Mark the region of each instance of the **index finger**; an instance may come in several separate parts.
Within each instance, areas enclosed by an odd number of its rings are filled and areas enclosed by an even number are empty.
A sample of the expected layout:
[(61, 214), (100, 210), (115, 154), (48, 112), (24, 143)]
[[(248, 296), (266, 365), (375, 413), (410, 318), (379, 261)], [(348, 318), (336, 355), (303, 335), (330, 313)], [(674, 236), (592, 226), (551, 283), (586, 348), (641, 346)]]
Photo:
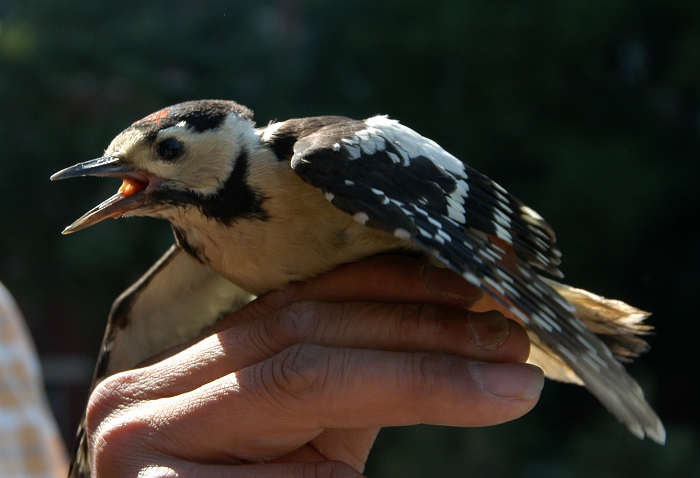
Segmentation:
[(372, 302), (395, 303), (428, 303), (465, 309), (471, 309), (484, 295), (480, 289), (448, 269), (431, 265), (419, 259), (397, 255), (379, 255), (356, 262), (345, 264), (305, 282), (294, 282), (284, 289), (276, 290), (259, 297), (232, 314), (224, 318), (191, 340), (160, 353), (140, 364), (149, 365), (182, 351), (208, 336), (235, 326), (248, 323), (273, 314), (277, 311), (296, 302)]
[(483, 291), (448, 269), (431, 265), (426, 262), (414, 258), (396, 255), (382, 255), (343, 265), (306, 282), (296, 282), (281, 290), (273, 291), (258, 298), (233, 315), (219, 322), (210, 332), (214, 332), (261, 317), (290, 304), (303, 301), (331, 302), (431, 303), (439, 305), (469, 309), (483, 297)]

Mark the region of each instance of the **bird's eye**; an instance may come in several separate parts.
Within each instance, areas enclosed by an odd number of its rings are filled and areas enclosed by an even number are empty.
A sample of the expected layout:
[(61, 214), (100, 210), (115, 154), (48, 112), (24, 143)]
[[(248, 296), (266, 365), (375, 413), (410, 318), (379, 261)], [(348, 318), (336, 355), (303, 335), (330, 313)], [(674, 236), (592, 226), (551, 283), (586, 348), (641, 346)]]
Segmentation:
[(158, 156), (163, 160), (168, 161), (172, 161), (180, 157), (184, 150), (181, 142), (173, 138), (167, 138), (157, 144), (156, 148)]

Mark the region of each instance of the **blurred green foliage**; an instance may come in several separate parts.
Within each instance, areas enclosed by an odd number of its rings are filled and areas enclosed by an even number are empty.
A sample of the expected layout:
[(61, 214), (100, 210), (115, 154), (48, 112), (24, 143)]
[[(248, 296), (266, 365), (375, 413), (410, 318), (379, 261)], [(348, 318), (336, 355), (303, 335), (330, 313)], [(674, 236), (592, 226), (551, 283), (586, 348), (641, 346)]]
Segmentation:
[(632, 367), (670, 430), (666, 448), (636, 440), (580, 388), (549, 383), (539, 406), (522, 420), (492, 428), (468, 430), (425, 427), (386, 430), (380, 437), (367, 469), (371, 476), (504, 476), (543, 477), (700, 476), (699, 361), (695, 353), (700, 329), (695, 302), (700, 294), (700, 5), (696, 0), (591, 0), (584, 2), (481, 0), (386, 0), (150, 1), (103, 2), (31, 0), (0, 0), (0, 278), (18, 297), (42, 354), (96, 352), (111, 300), (153, 262), (172, 240), (166, 224), (144, 219), (112, 221), (65, 238), (58, 234), (64, 226), (116, 189), (112, 181), (89, 180), (51, 184), (47, 176), (62, 167), (98, 156), (114, 135), (135, 120), (166, 105), (185, 100), (212, 97), (234, 99), (254, 109), (258, 122), (315, 114), (339, 114), (362, 117), (384, 112), (439, 142), (457, 156), (498, 181), (546, 217), (558, 232), (568, 282), (651, 310), (658, 335), (650, 337), (653, 351)]

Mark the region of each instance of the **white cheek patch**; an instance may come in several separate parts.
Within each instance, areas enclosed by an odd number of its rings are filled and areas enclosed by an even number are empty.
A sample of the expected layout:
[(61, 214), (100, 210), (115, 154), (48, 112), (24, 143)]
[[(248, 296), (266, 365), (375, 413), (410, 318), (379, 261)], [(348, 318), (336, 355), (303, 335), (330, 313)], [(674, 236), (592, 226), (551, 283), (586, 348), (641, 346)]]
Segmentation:
[(171, 163), (156, 160), (151, 162), (151, 172), (161, 177), (170, 179), (181, 187), (206, 197), (217, 193), (232, 173), (238, 159), (246, 150), (251, 156), (259, 147), (259, 139), (251, 122), (231, 113), (218, 128), (201, 132), (189, 128), (184, 122), (160, 132), (157, 138), (172, 137), (181, 141), (185, 149), (184, 156)]

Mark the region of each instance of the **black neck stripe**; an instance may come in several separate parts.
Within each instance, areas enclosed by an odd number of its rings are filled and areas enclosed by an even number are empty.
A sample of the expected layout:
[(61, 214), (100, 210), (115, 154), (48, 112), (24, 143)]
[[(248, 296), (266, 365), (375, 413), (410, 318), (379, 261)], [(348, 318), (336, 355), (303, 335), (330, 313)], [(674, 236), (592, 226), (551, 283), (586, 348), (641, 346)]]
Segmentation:
[(214, 195), (205, 197), (190, 191), (185, 191), (169, 189), (154, 192), (154, 199), (159, 202), (182, 207), (196, 207), (208, 218), (219, 221), (228, 226), (241, 219), (253, 219), (265, 221), (269, 219), (269, 215), (263, 207), (263, 203), (267, 198), (259, 191), (251, 187), (247, 182), (249, 164), (248, 152), (244, 150), (239, 155), (235, 163), (235, 167), (221, 189)]

